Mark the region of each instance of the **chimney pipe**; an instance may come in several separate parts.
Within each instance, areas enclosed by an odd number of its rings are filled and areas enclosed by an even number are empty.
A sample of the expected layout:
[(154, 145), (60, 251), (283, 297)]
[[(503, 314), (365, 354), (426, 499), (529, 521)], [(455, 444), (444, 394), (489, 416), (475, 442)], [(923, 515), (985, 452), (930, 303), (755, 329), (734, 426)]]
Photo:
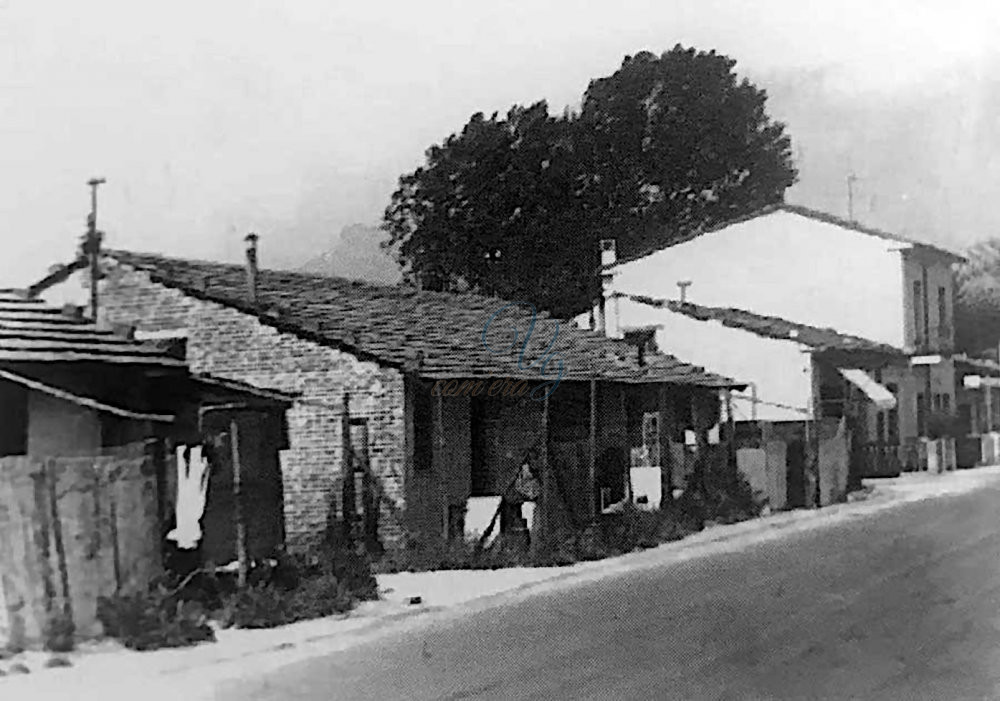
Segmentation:
[(605, 268), (616, 263), (616, 243), (614, 239), (602, 239), (600, 243), (601, 263), (602, 268), (600, 272), (602, 288), (598, 311), (598, 318), (600, 331), (610, 338), (620, 338), (619, 301), (615, 294), (613, 272)]
[(680, 281), (676, 283), (680, 292), (679, 298), (681, 303), (685, 303), (687, 300), (687, 288), (692, 285), (692, 281)]
[(256, 233), (250, 233), (245, 237), (246, 247), (246, 276), (247, 294), (249, 301), (253, 304), (257, 304), (258, 300), (258, 260), (257, 243), (259, 238)]
[(617, 262), (616, 257), (616, 241), (613, 239), (604, 239), (600, 241), (601, 259), (601, 263), (602, 267), (615, 264)]

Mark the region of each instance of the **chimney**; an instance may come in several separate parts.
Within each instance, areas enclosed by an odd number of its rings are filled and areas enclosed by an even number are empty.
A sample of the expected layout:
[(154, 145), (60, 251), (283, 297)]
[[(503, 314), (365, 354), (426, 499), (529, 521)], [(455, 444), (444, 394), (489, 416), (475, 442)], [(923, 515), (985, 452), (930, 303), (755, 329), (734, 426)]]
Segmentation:
[(608, 338), (620, 338), (619, 299), (615, 296), (614, 283), (614, 273), (605, 267), (616, 263), (616, 244), (614, 239), (604, 239), (600, 241), (602, 295), (598, 307), (599, 328)]
[(601, 267), (616, 264), (616, 241), (613, 239), (604, 239), (600, 241), (601, 259)]
[(679, 289), (679, 299), (681, 303), (687, 303), (687, 288), (692, 285), (692, 281), (678, 281), (677, 285)]
[(246, 247), (246, 281), (248, 301), (252, 304), (256, 304), (258, 300), (258, 254), (257, 249), (258, 235), (254, 233), (250, 233), (245, 237)]

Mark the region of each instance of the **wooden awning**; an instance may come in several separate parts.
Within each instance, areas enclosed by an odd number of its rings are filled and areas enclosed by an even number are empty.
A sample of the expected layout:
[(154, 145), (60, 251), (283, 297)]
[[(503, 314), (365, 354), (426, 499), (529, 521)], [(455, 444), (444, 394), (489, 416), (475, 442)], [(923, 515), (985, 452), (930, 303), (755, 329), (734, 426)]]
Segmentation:
[(859, 389), (881, 410), (888, 410), (896, 407), (896, 399), (893, 393), (870, 376), (860, 369), (838, 368), (839, 373), (853, 385)]
[(70, 392), (9, 371), (0, 369), (0, 378), (19, 384), (31, 390), (36, 391), (95, 410), (111, 414), (128, 419), (169, 423), (173, 422), (175, 417), (171, 414), (147, 413), (114, 406), (98, 400)]

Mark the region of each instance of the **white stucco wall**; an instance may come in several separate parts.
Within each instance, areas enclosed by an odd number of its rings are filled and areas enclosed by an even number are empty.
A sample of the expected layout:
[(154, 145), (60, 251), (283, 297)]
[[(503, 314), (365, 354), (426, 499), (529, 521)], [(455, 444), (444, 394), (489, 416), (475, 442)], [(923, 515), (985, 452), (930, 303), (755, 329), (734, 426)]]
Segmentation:
[(907, 245), (856, 232), (790, 212), (779, 210), (693, 239), (617, 267), (613, 286), (620, 292), (672, 299), (678, 298), (677, 281), (691, 280), (687, 300), (698, 304), (738, 308), (849, 333), (901, 347), (905, 345), (903, 264), (901, 250)]
[[(620, 298), (618, 306), (621, 326), (625, 329), (653, 325), (663, 326), (655, 333), (659, 349), (685, 362), (701, 366), (709, 370), (756, 386), (757, 399), (771, 404), (757, 403), (757, 419), (763, 421), (798, 421), (804, 419), (811, 404), (811, 356), (800, 343), (765, 338), (712, 321), (699, 321), (685, 315)], [(749, 420), (753, 416), (750, 388), (734, 397), (734, 412), (738, 420)], [(586, 329), (589, 323), (589, 313), (576, 318), (577, 324)], [(798, 411), (778, 407), (773, 404), (802, 409)]]

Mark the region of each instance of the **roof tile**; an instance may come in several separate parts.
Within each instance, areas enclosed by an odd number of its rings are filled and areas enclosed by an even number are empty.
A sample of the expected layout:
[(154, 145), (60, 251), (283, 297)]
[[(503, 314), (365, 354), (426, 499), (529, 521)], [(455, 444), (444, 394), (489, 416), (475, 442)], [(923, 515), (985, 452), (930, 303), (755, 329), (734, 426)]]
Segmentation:
[(794, 341), (818, 350), (831, 350), (869, 352), (890, 355), (902, 355), (902, 350), (889, 345), (860, 337), (842, 333), (830, 328), (821, 328), (735, 308), (712, 307), (674, 300), (658, 299), (621, 293), (617, 295), (639, 303), (662, 308), (702, 321), (714, 320), (730, 327), (745, 330), (762, 337)]
[[(243, 266), (111, 249), (106, 255), (120, 264), (147, 272), (152, 280), (195, 297), (234, 308), (260, 318), (262, 322), (323, 344), (339, 347), (367, 359), (399, 367), (409, 364), (415, 352), (423, 355), (418, 372), (428, 378), (495, 376), (542, 380), (538, 369), (554, 336), (553, 357), (544, 379), (554, 379), (558, 373), (557, 358), (563, 362), (563, 380), (597, 379), (633, 383), (663, 382), (710, 387), (741, 386), (736, 382), (663, 354), (649, 355), (641, 366), (634, 348), (623, 342), (538, 314), (521, 363), (519, 356), (533, 318), (528, 305), (480, 295), (419, 291), (407, 287), (378, 285), (340, 278), (285, 271), (259, 270), (256, 307), (247, 300)], [(485, 335), (493, 353), (483, 343), (484, 327), (496, 313)], [(268, 308), (277, 312), (272, 318), (262, 311)]]

